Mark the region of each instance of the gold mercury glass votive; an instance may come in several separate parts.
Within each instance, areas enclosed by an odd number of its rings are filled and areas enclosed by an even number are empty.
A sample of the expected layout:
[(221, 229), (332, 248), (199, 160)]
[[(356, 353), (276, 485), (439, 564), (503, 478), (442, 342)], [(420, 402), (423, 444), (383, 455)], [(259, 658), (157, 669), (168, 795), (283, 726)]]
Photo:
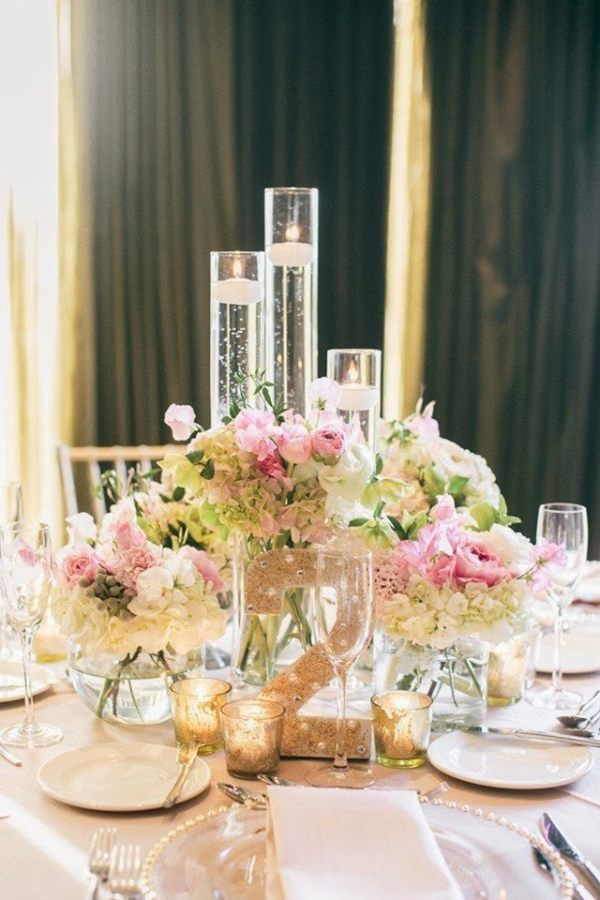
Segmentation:
[(242, 778), (252, 778), (259, 774), (269, 774), (276, 771), (279, 761), (283, 721), (285, 707), (277, 701), (247, 699), (230, 702), (224, 705), (221, 711), (227, 769), (231, 775)]
[(228, 695), (231, 690), (231, 685), (223, 680), (197, 677), (174, 681), (169, 687), (176, 739), (180, 744), (198, 743), (198, 754), (209, 754), (223, 746), (223, 738), (220, 714), (221, 707), (225, 704)]
[(490, 645), (488, 664), (488, 692), (487, 699), (488, 705), (495, 706), (511, 705), (519, 701), (523, 695), (528, 669), (532, 638), (529, 633), (518, 635), (503, 643), (495, 645)]
[(422, 765), (425, 761), (430, 738), (432, 715), (432, 698), (420, 692), (402, 691), (392, 691), (373, 696), (371, 701), (377, 762), (385, 766), (399, 768), (414, 768)]

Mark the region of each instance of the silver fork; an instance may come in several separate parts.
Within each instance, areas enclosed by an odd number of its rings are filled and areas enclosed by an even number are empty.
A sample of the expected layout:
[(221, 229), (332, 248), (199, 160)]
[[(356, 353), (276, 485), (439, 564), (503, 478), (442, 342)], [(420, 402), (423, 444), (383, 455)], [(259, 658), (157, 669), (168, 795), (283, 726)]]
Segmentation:
[(107, 880), (109, 870), (112, 850), (114, 846), (116, 838), (116, 828), (100, 828), (94, 833), (90, 850), (88, 866), (90, 874), (90, 880), (86, 900), (95, 900), (100, 884)]
[(108, 885), (111, 892), (126, 897), (130, 897), (140, 893), (139, 880), (141, 864), (141, 855), (139, 845), (127, 844), (121, 844), (114, 848), (111, 856), (108, 880)]

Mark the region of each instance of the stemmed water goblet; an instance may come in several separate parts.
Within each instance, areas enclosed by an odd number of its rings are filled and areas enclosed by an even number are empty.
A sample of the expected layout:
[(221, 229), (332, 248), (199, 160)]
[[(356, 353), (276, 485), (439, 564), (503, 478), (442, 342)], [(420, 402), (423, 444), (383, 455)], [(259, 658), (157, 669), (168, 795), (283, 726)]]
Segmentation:
[(10, 746), (37, 747), (53, 744), (63, 739), (62, 731), (54, 726), (37, 723), (34, 716), (31, 676), (31, 655), (33, 635), (41, 623), (47, 606), (52, 583), (52, 558), (49, 528), (46, 524), (20, 522), (0, 526), (0, 593), (7, 610), (9, 622), (19, 635), (22, 647), (25, 702), (25, 716), (22, 724), (5, 728), (0, 734), (0, 742)]
[[(0, 526), (18, 523), (23, 520), (23, 495), (21, 482), (16, 481), (0, 482)], [(0, 660), (20, 660), (20, 654), (14, 644), (14, 634), (8, 623), (6, 604), (0, 599)]]
[(346, 706), (348, 670), (366, 647), (372, 635), (373, 619), (373, 579), (371, 554), (358, 542), (340, 537), (319, 551), (317, 563), (317, 582), (315, 620), (315, 634), (331, 664), (338, 681), (338, 701), (334, 760), (332, 765), (321, 766), (306, 778), (313, 786), (360, 788), (373, 784), (375, 780), (370, 768), (348, 765), (346, 749)]
[(579, 705), (582, 699), (580, 694), (563, 688), (562, 669), (563, 614), (568, 605), (572, 602), (576, 586), (587, 558), (588, 540), (588, 530), (587, 513), (585, 506), (571, 503), (547, 503), (539, 507), (537, 530), (538, 543), (544, 540), (560, 546), (564, 549), (565, 560), (563, 565), (551, 562), (544, 568), (550, 580), (549, 597), (555, 608), (554, 631), (554, 660), (551, 687), (542, 690), (532, 691), (528, 694), (528, 700), (536, 706), (553, 709), (567, 709)]

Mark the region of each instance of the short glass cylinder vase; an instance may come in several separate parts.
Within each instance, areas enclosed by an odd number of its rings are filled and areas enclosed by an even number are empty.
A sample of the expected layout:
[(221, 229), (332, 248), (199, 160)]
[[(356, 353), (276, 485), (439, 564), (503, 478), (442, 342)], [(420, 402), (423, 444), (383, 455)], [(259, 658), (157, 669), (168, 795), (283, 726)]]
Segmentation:
[(523, 696), (525, 689), (533, 640), (532, 634), (528, 632), (516, 636), (509, 640), (500, 644), (490, 646), (489, 651), (488, 678), (488, 696), (487, 701), (489, 706), (507, 706), (518, 702)]
[(450, 647), (444, 650), (418, 645), (403, 639), (391, 637), (378, 626), (374, 639), (374, 688), (376, 692), (399, 690), (423, 692), (432, 698), (432, 731), (440, 733), (454, 730), (458, 728), (481, 725), (486, 718), (488, 649), (486, 643), (477, 638), (461, 638)]
[(276, 675), (286, 670), (314, 643), (313, 617), (314, 613), (314, 588), (291, 588), (283, 593), (280, 614), (258, 614), (248, 611), (249, 599), (246, 589), (246, 572), (249, 565), (259, 558), (264, 549), (257, 542), (249, 543), (238, 537), (235, 541), (232, 559), (235, 614), (234, 646), (233, 655), (237, 677), (244, 683), (256, 686), (264, 686)]
[(121, 659), (107, 655), (88, 656), (79, 652), (72, 654), (69, 660), (69, 676), (77, 693), (86, 706), (100, 718), (111, 723), (137, 726), (158, 724), (172, 717), (168, 689), (169, 682), (185, 675), (203, 675), (203, 655), (201, 650), (196, 650), (182, 656), (165, 650), (152, 655), (140, 649)]

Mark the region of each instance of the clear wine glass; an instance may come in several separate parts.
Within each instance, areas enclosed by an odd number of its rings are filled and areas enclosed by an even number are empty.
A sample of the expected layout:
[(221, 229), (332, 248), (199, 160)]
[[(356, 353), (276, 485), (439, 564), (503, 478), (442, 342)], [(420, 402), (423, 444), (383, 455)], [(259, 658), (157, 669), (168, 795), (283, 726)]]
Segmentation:
[(365, 767), (349, 765), (346, 752), (346, 704), (348, 671), (371, 639), (373, 623), (373, 605), (372, 556), (361, 544), (339, 538), (318, 553), (317, 578), (315, 633), (332, 665), (338, 681), (338, 701), (334, 765), (321, 766), (306, 778), (314, 786), (361, 788), (374, 783), (373, 771)]
[(555, 608), (554, 631), (554, 659), (551, 688), (530, 692), (528, 699), (536, 706), (553, 709), (567, 709), (580, 705), (582, 698), (580, 694), (563, 688), (562, 669), (563, 614), (567, 606), (573, 601), (576, 586), (587, 558), (588, 540), (588, 529), (587, 512), (585, 506), (571, 503), (547, 503), (539, 507), (537, 527), (537, 542), (543, 539), (562, 546), (566, 554), (566, 564), (562, 566), (550, 563), (545, 570), (551, 582), (549, 597)]
[(0, 734), (0, 741), (9, 746), (28, 747), (46, 746), (60, 741), (64, 735), (56, 726), (38, 724), (34, 716), (31, 677), (31, 652), (33, 635), (41, 623), (47, 606), (52, 580), (52, 558), (50, 533), (47, 524), (20, 522), (0, 526), (0, 592), (7, 609), (9, 621), (19, 635), (22, 647), (25, 701), (25, 716), (22, 724), (5, 728)]
[[(0, 526), (17, 523), (23, 520), (23, 494), (21, 482), (16, 481), (0, 482)], [(20, 660), (19, 646), (15, 644), (15, 636), (13, 630), (9, 627), (6, 605), (0, 598), (0, 660)]]

